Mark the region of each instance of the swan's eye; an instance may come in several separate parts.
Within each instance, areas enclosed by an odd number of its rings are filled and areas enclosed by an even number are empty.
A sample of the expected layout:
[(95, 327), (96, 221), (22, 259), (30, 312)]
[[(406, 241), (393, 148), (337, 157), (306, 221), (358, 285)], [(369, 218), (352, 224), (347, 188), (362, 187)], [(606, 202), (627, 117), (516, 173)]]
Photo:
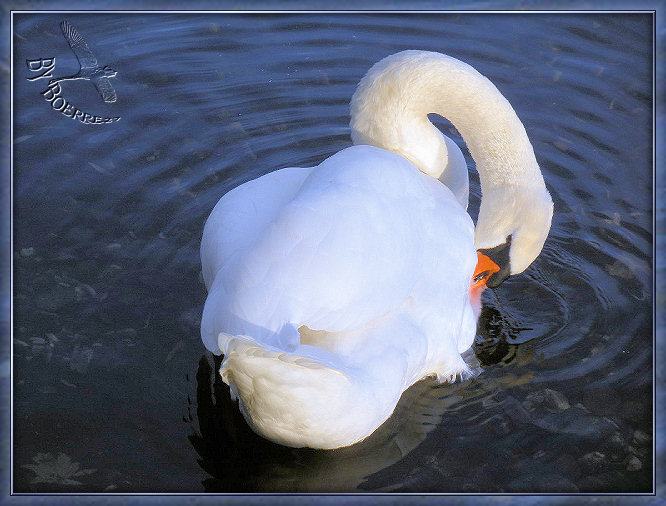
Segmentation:
[(490, 271), (489, 270), (480, 273), (475, 276), (474, 276), (473, 280), (475, 284), (476, 283), (483, 280), (489, 276), (490, 275)]

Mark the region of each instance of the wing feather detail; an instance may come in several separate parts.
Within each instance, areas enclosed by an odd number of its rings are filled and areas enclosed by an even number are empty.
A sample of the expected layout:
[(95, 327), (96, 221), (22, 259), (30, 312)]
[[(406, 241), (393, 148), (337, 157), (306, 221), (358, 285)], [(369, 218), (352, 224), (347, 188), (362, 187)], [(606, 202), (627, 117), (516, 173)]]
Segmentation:
[(82, 68), (93, 68), (98, 66), (97, 59), (89, 48), (85, 41), (76, 29), (66, 21), (62, 21), (60, 25), (64, 36), (79, 62)]

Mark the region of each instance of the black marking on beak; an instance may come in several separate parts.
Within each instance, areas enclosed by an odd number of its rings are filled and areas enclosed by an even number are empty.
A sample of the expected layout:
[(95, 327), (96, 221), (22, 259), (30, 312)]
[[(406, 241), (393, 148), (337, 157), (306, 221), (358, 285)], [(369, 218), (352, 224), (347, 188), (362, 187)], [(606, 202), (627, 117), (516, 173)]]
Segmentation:
[(487, 249), (480, 249), (479, 251), (487, 256), (500, 267), (499, 271), (492, 274), (487, 280), (486, 285), (491, 288), (495, 288), (497, 287), (510, 276), (511, 269), (509, 256), (512, 236), (511, 235), (507, 237), (506, 242), (495, 247)]
[(474, 277), (473, 278), (473, 282), (476, 283), (486, 278), (490, 273), (490, 271), (486, 270), (488, 271), (484, 271)]

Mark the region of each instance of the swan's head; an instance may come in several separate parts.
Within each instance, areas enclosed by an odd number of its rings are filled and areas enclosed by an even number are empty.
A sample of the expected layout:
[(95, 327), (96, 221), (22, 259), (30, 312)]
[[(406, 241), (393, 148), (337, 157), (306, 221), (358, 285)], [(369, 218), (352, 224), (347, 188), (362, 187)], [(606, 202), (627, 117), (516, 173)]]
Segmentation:
[(533, 262), (540, 253), (550, 229), (553, 212), (553, 203), (550, 194), (542, 183), (533, 187), (525, 187), (509, 185), (501, 185), (483, 193), (475, 235), (476, 248), (489, 257), (499, 266), (499, 270), (489, 275), (486, 286), (496, 287), (510, 275), (521, 273)]

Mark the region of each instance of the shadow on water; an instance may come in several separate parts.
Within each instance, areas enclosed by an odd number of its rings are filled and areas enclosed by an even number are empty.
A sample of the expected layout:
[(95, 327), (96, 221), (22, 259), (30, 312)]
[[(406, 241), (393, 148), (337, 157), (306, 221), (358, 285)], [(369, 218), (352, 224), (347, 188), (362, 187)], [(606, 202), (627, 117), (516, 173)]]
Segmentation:
[[(59, 76), (76, 71), (77, 62), (59, 28), (62, 14), (17, 14), (15, 18), (13, 179), (14, 213), (13, 389), (15, 492), (194, 492), (207, 491), (566, 492), (650, 492), (653, 467), (652, 273), (652, 22), (649, 14), (578, 13), (557, 15), (409, 14), (73, 14), (67, 16), (101, 59), (119, 71), (113, 82), (118, 102), (105, 105), (89, 82), (64, 82), (64, 94), (78, 106), (123, 117), (115, 126), (89, 126), (64, 117), (43, 100), (40, 83), (26, 81), (27, 59), (56, 57)], [(391, 52), (417, 48), (443, 52), (470, 63), (499, 87), (524, 123), (555, 204), (553, 225), (543, 252), (527, 271), (486, 294), (472, 355), (483, 372), (467, 381), (442, 386), (424, 380), (405, 392), (394, 415), (371, 437), (358, 445), (334, 451), (283, 448), (251, 432), (208, 357), (200, 361), (199, 317), (205, 296), (198, 253), (202, 224), (221, 195), (242, 183), (283, 166), (310, 166), (349, 144), (349, 98), (368, 67)], [(458, 141), (470, 165), (471, 217), (477, 216), (481, 186), (463, 142), (444, 119), (434, 122)], [(173, 380), (189, 375), (197, 385)]]

